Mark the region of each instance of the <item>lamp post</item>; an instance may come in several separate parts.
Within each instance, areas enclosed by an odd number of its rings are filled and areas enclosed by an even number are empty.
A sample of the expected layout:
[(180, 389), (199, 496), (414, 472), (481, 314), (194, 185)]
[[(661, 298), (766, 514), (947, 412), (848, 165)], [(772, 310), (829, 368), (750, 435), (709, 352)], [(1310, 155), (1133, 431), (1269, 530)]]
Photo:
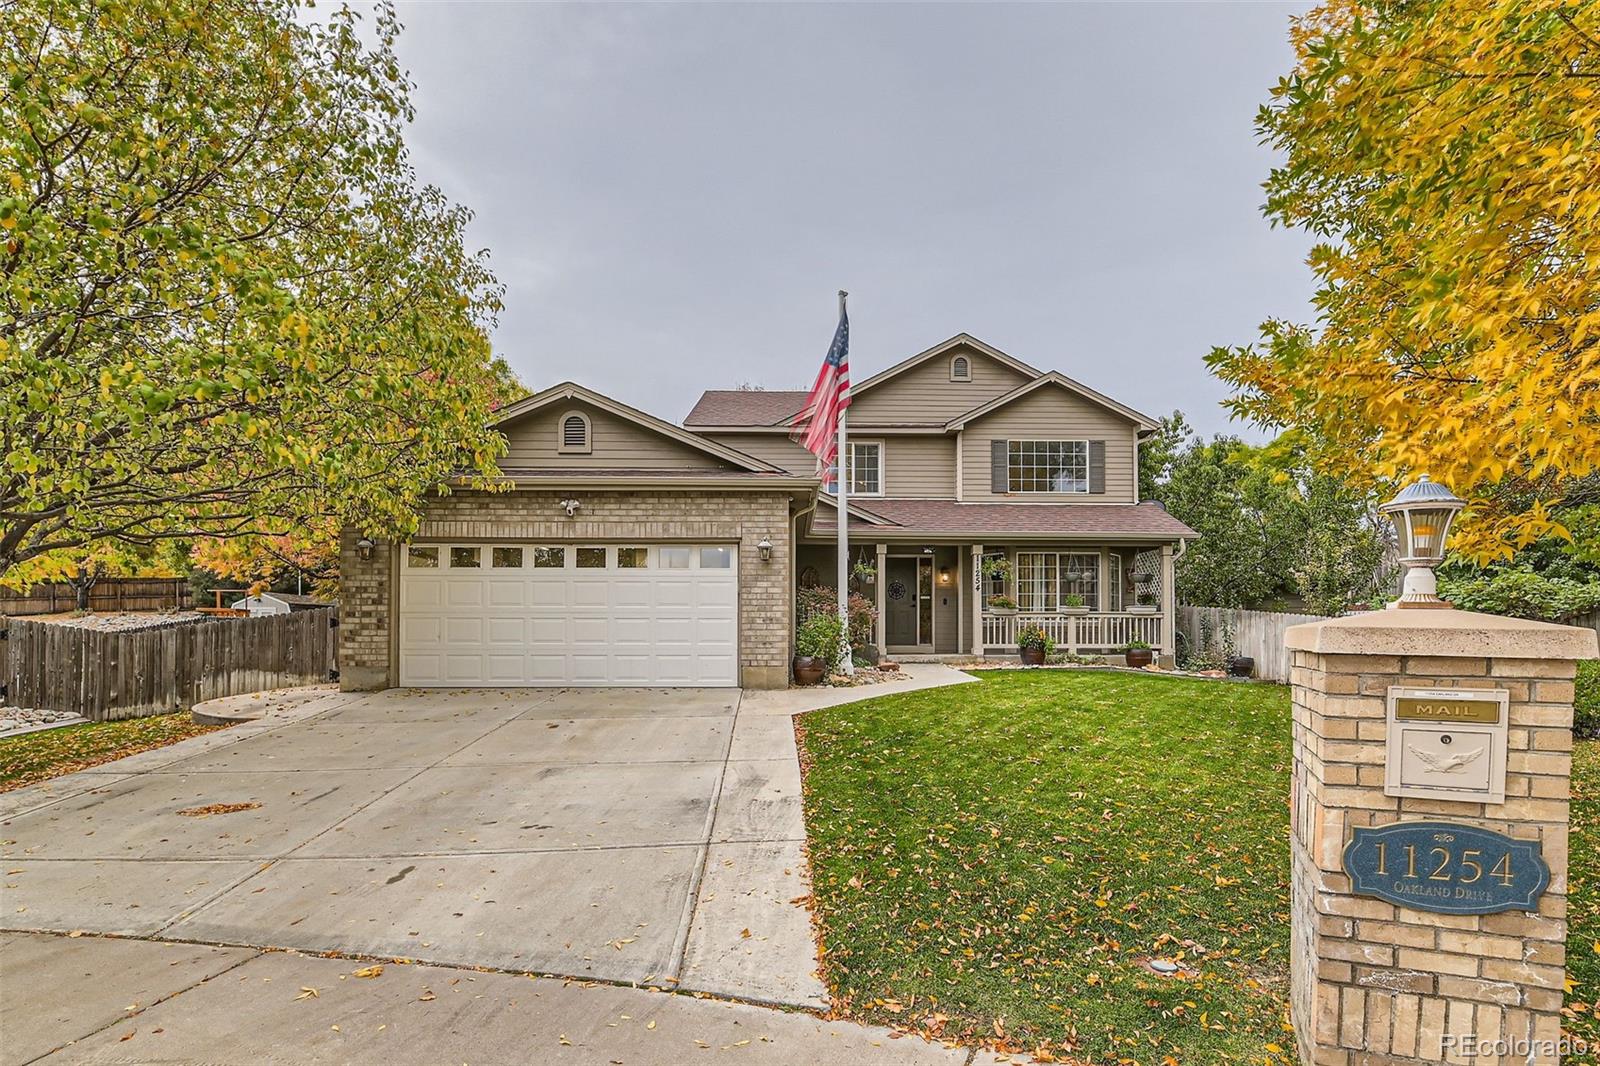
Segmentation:
[(1389, 606), (1393, 608), (1415, 608), (1450, 609), (1453, 605), (1438, 596), (1434, 568), (1443, 561), (1446, 541), (1455, 516), (1466, 506), (1466, 502), (1456, 496), (1444, 485), (1432, 482), (1426, 474), (1399, 492), (1395, 498), (1379, 507), (1379, 512), (1389, 517), (1395, 526), (1399, 540), (1400, 562), (1405, 569), (1400, 598)]

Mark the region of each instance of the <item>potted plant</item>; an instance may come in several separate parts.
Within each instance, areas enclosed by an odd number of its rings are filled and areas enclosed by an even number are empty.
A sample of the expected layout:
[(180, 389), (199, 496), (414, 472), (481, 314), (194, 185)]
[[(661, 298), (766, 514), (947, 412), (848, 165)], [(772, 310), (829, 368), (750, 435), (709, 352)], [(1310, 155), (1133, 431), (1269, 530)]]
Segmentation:
[(1078, 594), (1069, 594), (1061, 598), (1061, 609), (1064, 614), (1087, 614), (1090, 610), (1085, 604), (1083, 597)]
[(1055, 646), (1053, 641), (1042, 628), (1036, 625), (1025, 625), (1018, 631), (1017, 640), (1022, 664), (1029, 666), (1042, 666), (1053, 651)]
[(1147, 642), (1135, 640), (1129, 642), (1124, 651), (1126, 665), (1135, 668), (1141, 668), (1149, 666), (1153, 661), (1153, 651)]
[(1014, 615), (1017, 611), (1017, 604), (1012, 598), (1002, 595), (990, 596), (987, 602), (991, 614), (1000, 615)]
[(836, 615), (816, 614), (800, 625), (796, 632), (793, 671), (796, 684), (815, 685), (826, 677), (841, 654), (843, 631), (842, 624)]
[(1155, 614), (1159, 610), (1154, 593), (1147, 591), (1140, 591), (1137, 595), (1136, 602), (1126, 608), (1129, 613), (1142, 614)]

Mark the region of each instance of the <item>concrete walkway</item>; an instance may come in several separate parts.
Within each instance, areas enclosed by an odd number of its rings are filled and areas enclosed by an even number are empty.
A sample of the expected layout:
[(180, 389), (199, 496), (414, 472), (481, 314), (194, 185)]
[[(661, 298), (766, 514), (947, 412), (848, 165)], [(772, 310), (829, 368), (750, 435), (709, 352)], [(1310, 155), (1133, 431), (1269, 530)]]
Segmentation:
[(635, 988), (422, 965), (383, 965), (375, 974), (366, 961), (178, 943), (13, 933), (0, 934), (0, 1011), (5, 1021), (0, 1063), (11, 1066), (32, 1062), (263, 1064), (283, 1063), (434, 1064), (438, 1063), (669, 1064), (704, 1061), (770, 1064), (850, 1063), (865, 1066), (965, 1066), (998, 1060), (872, 1027), (824, 1021), (812, 1015)]

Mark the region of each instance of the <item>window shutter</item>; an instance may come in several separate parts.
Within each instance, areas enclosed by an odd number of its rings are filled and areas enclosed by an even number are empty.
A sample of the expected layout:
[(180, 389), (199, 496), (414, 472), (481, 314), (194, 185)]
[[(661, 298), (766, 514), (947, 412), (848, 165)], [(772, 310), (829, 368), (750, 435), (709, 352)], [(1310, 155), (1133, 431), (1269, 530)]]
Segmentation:
[(1008, 466), (1009, 441), (996, 439), (991, 441), (991, 492), (998, 494), (1005, 494), (1009, 489)]
[(1088, 442), (1089, 454), (1089, 493), (1094, 494), (1105, 494), (1105, 440), (1092, 440)]

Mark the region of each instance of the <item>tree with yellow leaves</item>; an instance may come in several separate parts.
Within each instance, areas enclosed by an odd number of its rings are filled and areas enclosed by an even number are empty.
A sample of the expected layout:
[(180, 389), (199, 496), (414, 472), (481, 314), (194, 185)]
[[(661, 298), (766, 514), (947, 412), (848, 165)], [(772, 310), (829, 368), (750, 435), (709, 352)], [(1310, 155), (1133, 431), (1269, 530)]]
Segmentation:
[(1258, 345), (1214, 349), (1207, 362), (1235, 388), (1232, 410), (1261, 424), (1286, 427), (1285, 444), (1307, 448), (1322, 468), (1381, 487), (1426, 472), (1472, 500), (1453, 547), (1484, 562), (1545, 536), (1571, 537), (1563, 518), (1584, 513), (1596, 490), (1600, 446), (1600, 8), (1548, 0), (1429, 0), (1401, 4), (1331, 0), (1294, 24), (1298, 66), (1274, 90), (1257, 123), (1264, 140), (1287, 156), (1266, 182), (1268, 217), (1322, 237), (1308, 260), (1320, 281), (1316, 329), (1269, 321)]

